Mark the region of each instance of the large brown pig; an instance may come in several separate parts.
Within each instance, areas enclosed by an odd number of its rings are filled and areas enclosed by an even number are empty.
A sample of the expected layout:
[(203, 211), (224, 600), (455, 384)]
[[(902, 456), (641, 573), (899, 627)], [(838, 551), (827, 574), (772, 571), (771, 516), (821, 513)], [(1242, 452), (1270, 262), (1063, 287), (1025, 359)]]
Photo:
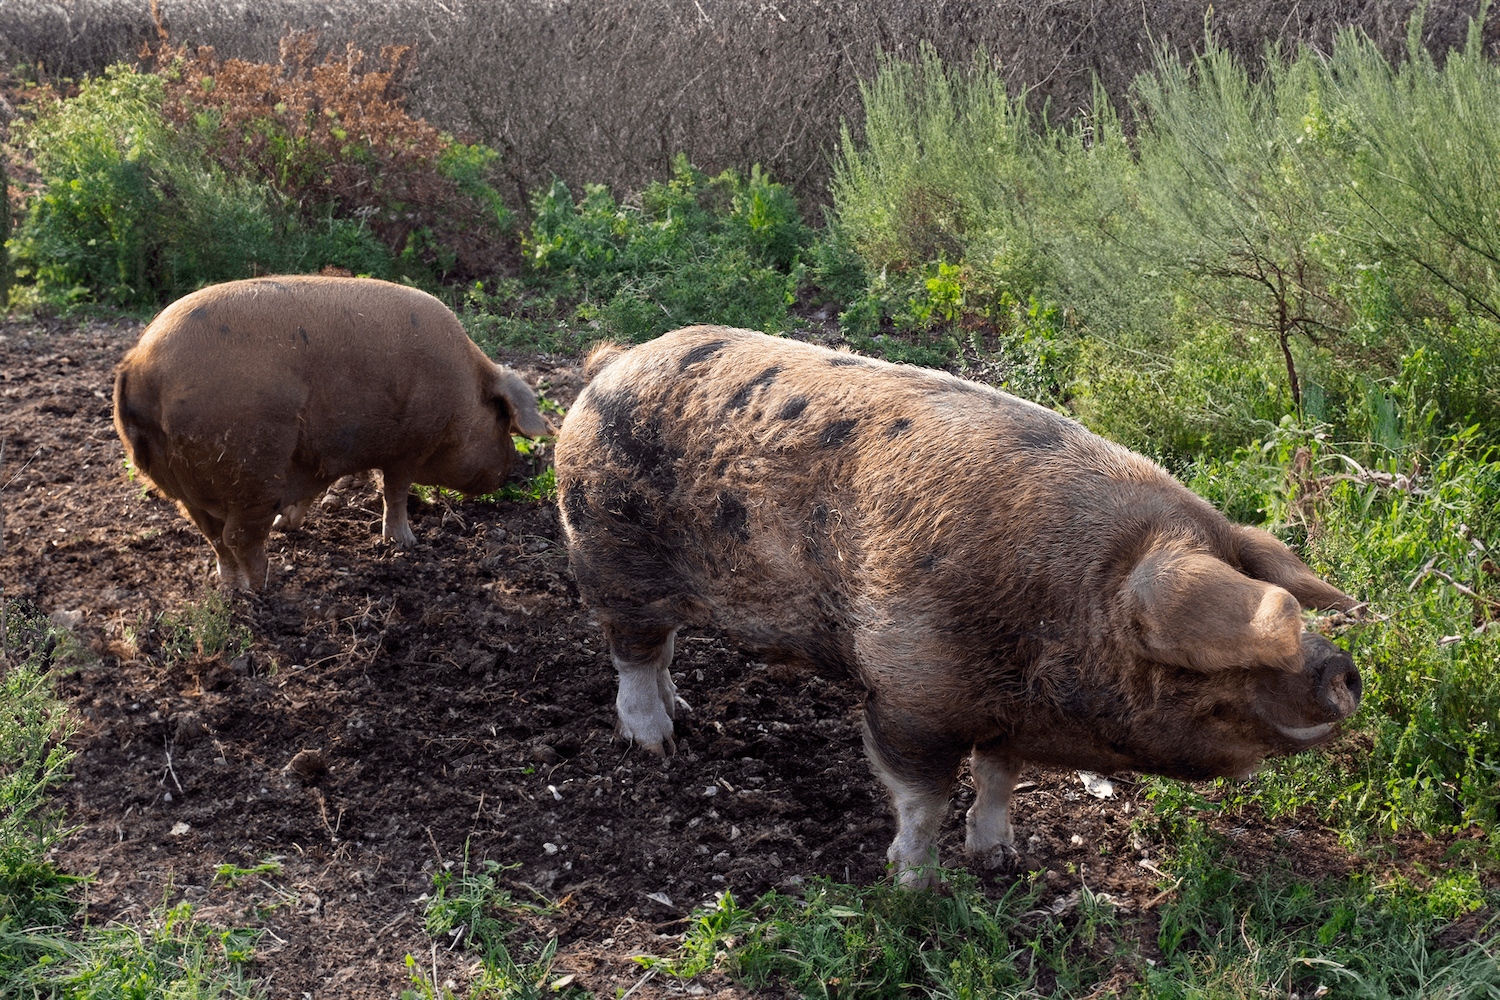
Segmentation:
[(204, 288), (173, 303), (157, 316), (116, 370), (114, 422), (133, 465), (180, 505), (213, 545), (222, 586), (250, 590), (263, 586), (267, 573), (266, 538), (279, 512), (295, 527), (313, 497), (344, 474), (372, 469), (383, 471), (385, 509), (382, 534), (405, 547), (416, 542), (407, 518), (407, 494), (413, 481), (481, 494), (503, 484), (516, 457), (511, 433), (533, 436), (549, 433), (533, 391), (515, 371), (491, 361), (469, 338), (455, 316), (435, 298), (419, 290), (378, 280), (295, 276), (236, 281)]
[(1313, 575), (1284, 544), (1263, 530), (1236, 526), (1153, 463), (1038, 405), (943, 373), (888, 363), (741, 330), (692, 326), (625, 352), (608, 346), (590, 357), (592, 380), (565, 420), (556, 449), (557, 483), (573, 572), (606, 637), (619, 678), (617, 706), (621, 734), (656, 752), (673, 751), (673, 717), (682, 703), (668, 671), (678, 627), (718, 625), (747, 646), (784, 658), (855, 670), (864, 683), (865, 750), (894, 801), (899, 831), (887, 854), (902, 885), (927, 884), (939, 824), (960, 764), (969, 755), (977, 795), (967, 817), (966, 850), (991, 863), (1015, 848), (1009, 808), (1015, 778), (1025, 762), (1095, 770), (1134, 769), (1185, 779), (1248, 774), (1268, 755), (1302, 750), (1329, 739), (1359, 703), (1361, 680), (1347, 652), (1303, 628), (1301, 607), (1352, 609), (1353, 600)]

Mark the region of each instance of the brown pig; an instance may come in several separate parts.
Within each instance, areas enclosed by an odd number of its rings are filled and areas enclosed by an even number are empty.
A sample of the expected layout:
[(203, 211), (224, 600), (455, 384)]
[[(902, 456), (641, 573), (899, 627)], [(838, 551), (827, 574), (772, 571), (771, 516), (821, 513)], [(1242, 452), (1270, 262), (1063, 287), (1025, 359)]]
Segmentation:
[(601, 348), (590, 359), (591, 380), (562, 425), (555, 457), (560, 506), (576, 583), (603, 629), (619, 679), (617, 706), (621, 734), (656, 752), (671, 752), (679, 699), (669, 669), (678, 627), (712, 625), (773, 657), (853, 670), (864, 683), (865, 750), (894, 802), (898, 832), (887, 854), (904, 886), (929, 882), (938, 830), (961, 762), (969, 757), (976, 795), (967, 817), (966, 850), (991, 864), (1015, 850), (1009, 800), (1023, 763), (1095, 770), (1134, 769), (1188, 780), (1251, 773), (1267, 755), (1299, 751), (1328, 740), (1358, 705), (1362, 681), (1348, 653), (1303, 627), (1302, 607), (1351, 609), (1356, 602), (1314, 575), (1283, 543), (1263, 530), (1235, 525), (1156, 465), (1044, 407), (960, 378), (740, 330), (706, 326), (681, 329), (635, 349)]
[(179, 505), (213, 545), (222, 586), (249, 590), (261, 587), (267, 576), (266, 538), (278, 514), (295, 527), (319, 492), (346, 474), (379, 468), (384, 480), (384, 536), (405, 547), (416, 542), (407, 518), (407, 494), (414, 481), (478, 494), (493, 491), (504, 482), (516, 457), (511, 433), (533, 436), (549, 433), (533, 391), (517, 373), (486, 358), (445, 305), (420, 290), (373, 279), (291, 276), (227, 282), (192, 293), (162, 310), (116, 370), (114, 391), (114, 423), (133, 465)]

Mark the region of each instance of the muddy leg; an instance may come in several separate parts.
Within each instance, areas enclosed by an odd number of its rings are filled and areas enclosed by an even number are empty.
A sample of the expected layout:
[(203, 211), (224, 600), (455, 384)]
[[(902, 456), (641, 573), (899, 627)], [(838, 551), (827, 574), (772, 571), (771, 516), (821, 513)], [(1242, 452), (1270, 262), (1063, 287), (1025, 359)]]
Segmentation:
[(216, 568), (221, 587), (227, 590), (251, 589), (235, 554), (225, 542), (223, 537), (225, 522), (201, 508), (193, 507), (183, 503), (182, 508), (211, 544), (216, 556)]
[(967, 748), (950, 742), (916, 719), (886, 717), (871, 694), (867, 699), (864, 716), (864, 739), (866, 751), (875, 773), (890, 792), (897, 817), (897, 834), (887, 852), (898, 885), (904, 888), (927, 888), (936, 882), (936, 870), (940, 864), (936, 843), (958, 767)]
[(263, 588), (267, 580), (268, 574), (267, 540), (275, 512), (253, 515), (232, 508), (227, 514), (224, 522), (223, 535), (224, 544), (234, 556), (242, 575), (235, 585), (244, 590), (257, 590)]
[(398, 546), (403, 548), (415, 546), (416, 540), (409, 523), (407, 509), (409, 492), (413, 482), (412, 476), (401, 470), (382, 470), (384, 509), (382, 529), (383, 537), (390, 539)]
[(688, 708), (679, 696), (670, 674), (676, 629), (654, 629), (638, 632), (606, 627), (605, 632), (619, 680), (616, 704), (619, 734), (660, 755), (674, 754), (673, 721), (679, 707)]
[(967, 813), (965, 847), (968, 853), (991, 867), (999, 867), (1010, 856), (1015, 854), (1014, 831), (1010, 816), (1010, 804), (1015, 781), (1020, 769), (1020, 763), (992, 749), (976, 748), (971, 758), (971, 772), (975, 786), (975, 801)]

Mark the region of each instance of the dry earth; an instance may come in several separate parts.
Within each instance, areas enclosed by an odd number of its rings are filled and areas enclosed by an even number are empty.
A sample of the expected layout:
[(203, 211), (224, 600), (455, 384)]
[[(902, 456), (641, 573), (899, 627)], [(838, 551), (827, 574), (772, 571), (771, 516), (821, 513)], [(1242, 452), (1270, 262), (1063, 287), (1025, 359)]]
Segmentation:
[[(200, 603), (213, 587), (209, 547), (173, 506), (127, 479), (110, 417), (111, 369), (139, 334), (140, 324), (0, 324), (0, 501), (4, 513), (3, 596), (30, 602), (73, 630), (92, 653), (63, 676), (61, 690), (81, 718), (74, 775), (59, 797), (77, 831), (57, 853), (67, 871), (94, 873), (86, 904), (91, 922), (143, 921), (161, 902), (192, 901), (201, 919), (266, 929), (254, 966), (274, 997), (389, 997), (410, 985), (404, 956), (462, 985), (474, 958), (422, 932), (423, 897), (439, 867), (489, 859), (517, 866), (501, 876), (518, 897), (557, 903), (525, 930), (560, 940), (556, 972), (601, 997), (748, 996), (718, 973), (686, 981), (647, 976), (631, 955), (671, 950), (691, 909), (729, 888), (741, 902), (821, 876), (863, 884), (880, 880), (893, 820), (859, 746), (857, 684), (772, 670), (710, 632), (680, 642), (681, 686), (695, 712), (679, 724), (678, 756), (664, 763), (612, 739), (614, 677), (569, 576), (553, 508), (544, 504), (412, 503), (417, 548), (396, 552), (379, 542), (380, 498), (364, 483), (317, 507), (300, 531), (274, 535), (270, 588), (232, 608), (253, 643), (242, 657), (166, 657), (160, 619)], [(1027, 773), (1016, 814), (1027, 856), (1064, 920), (1080, 886), (1112, 896), (1145, 955), (1154, 949), (1160, 851), (1131, 830), (1145, 803), (1131, 775), (1116, 775), (1114, 798), (1088, 796), (1074, 773)], [(1313, 878), (1351, 863), (1326, 830), (1242, 815), (1231, 819), (1230, 862), (1250, 870), (1276, 863)], [(577, 360), (534, 356), (508, 359), (564, 406), (581, 387)], [(280, 858), (281, 871), (227, 883), (214, 875), (221, 863), (247, 867)], [(957, 794), (943, 843), (949, 858), (959, 850), (967, 789)], [(1436, 860), (1443, 845), (1417, 839), (1394, 845), (1393, 858)], [(1358, 755), (1359, 742), (1348, 738), (1327, 752)], [(1017, 876), (983, 873), (995, 893)], [(1123, 968), (1104, 992), (1132, 981)]]

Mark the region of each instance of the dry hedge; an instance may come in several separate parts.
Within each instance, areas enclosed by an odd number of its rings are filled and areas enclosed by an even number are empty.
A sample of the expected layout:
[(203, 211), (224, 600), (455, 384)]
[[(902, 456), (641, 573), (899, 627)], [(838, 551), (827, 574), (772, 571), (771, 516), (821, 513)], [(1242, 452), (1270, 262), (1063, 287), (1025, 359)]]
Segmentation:
[[(665, 175), (676, 151), (710, 172), (759, 162), (812, 203), (823, 200), (840, 121), (860, 122), (859, 82), (873, 76), (881, 53), (910, 54), (925, 40), (948, 60), (967, 61), (981, 45), (1003, 70), (1009, 83), (1060, 118), (1088, 104), (1095, 76), (1117, 102), (1126, 97), (1131, 78), (1149, 67), (1156, 43), (1192, 48), (1202, 43), (1205, 19), (1221, 42), (1254, 66), (1270, 41), (1328, 49), (1340, 27), (1359, 27), (1397, 58), (1404, 50), (1407, 23), (1420, 0), (1168, 0), (787, 0), (325, 0), (160, 0), (166, 24), (177, 44), (214, 46), (220, 57), (275, 63), (284, 31), (320, 28), (322, 44), (335, 53), (352, 44), (368, 52), (395, 44), (417, 47), (407, 106), (435, 125), (502, 151), (514, 205), (556, 175), (572, 185), (599, 180), (624, 193)], [(92, 73), (113, 60), (133, 58), (141, 43), (155, 36), (147, 0), (0, 0), (0, 60), (40, 63), (53, 75)], [(1438, 54), (1461, 43), (1480, 0), (1430, 0), (1423, 41)], [(1492, 11), (1485, 26), (1489, 47), (1500, 37), (1500, 15)]]

